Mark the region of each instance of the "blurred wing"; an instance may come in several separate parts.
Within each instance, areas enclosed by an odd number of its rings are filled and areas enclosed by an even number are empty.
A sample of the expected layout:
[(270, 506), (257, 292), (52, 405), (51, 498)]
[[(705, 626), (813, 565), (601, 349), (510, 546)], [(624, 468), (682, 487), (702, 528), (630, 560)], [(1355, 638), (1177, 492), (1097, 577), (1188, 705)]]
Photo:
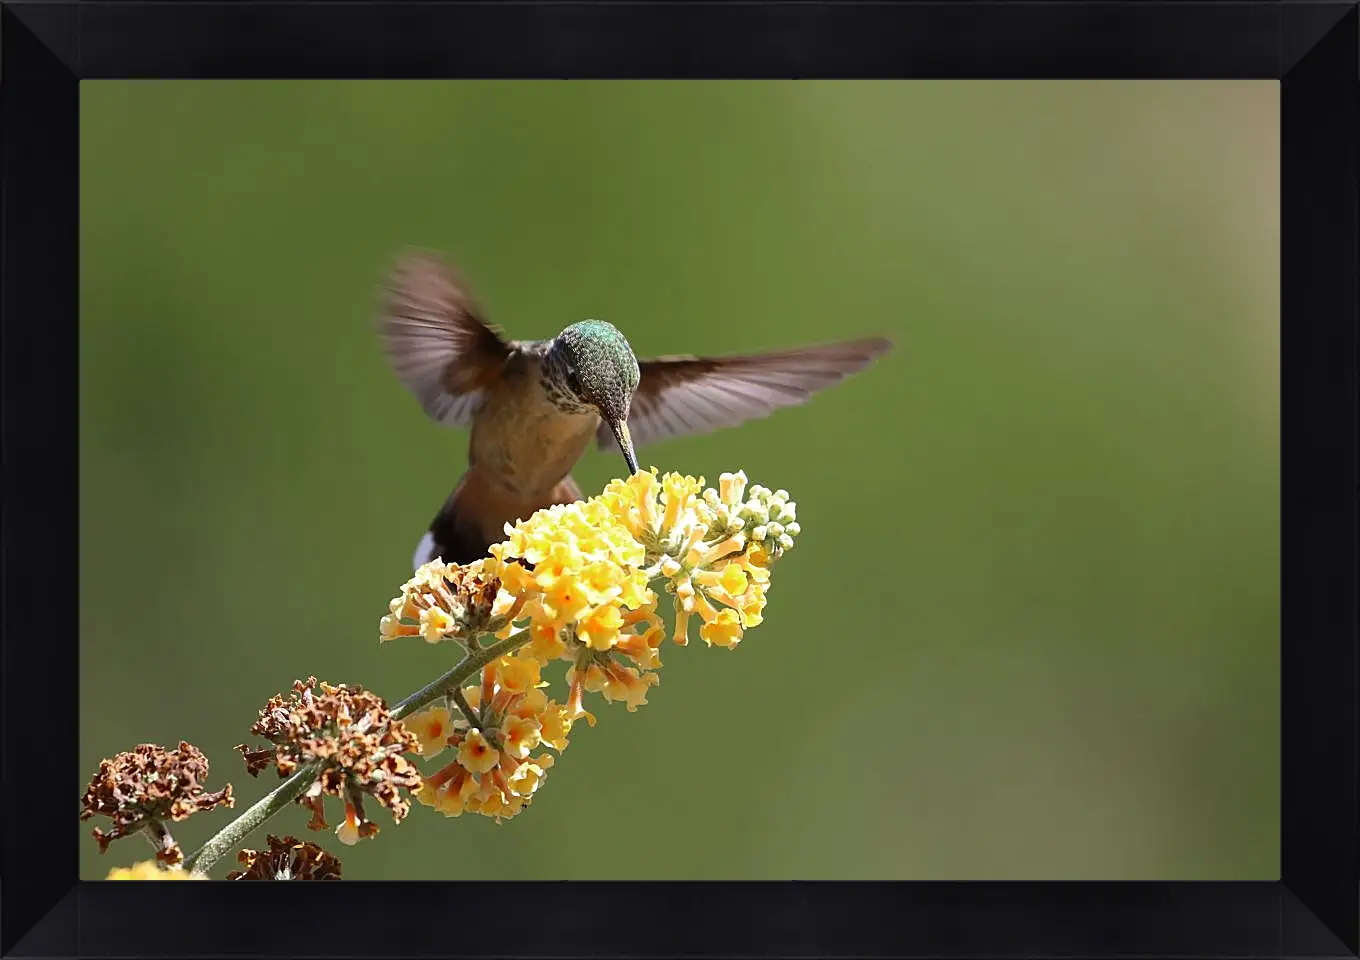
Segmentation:
[[(628, 426), (635, 447), (673, 437), (704, 433), (768, 415), (778, 409), (804, 403), (815, 393), (859, 371), (892, 346), (885, 338), (872, 338), (762, 354), (713, 358), (664, 357), (640, 362), (640, 383), (632, 398)], [(607, 425), (602, 425), (597, 436), (600, 447), (611, 448), (617, 444)]]
[(378, 326), (384, 351), (395, 374), (431, 419), (448, 426), (467, 427), (482, 397), (481, 388), (496, 376), (511, 351), (496, 329), (483, 322), (481, 313), (451, 265), (424, 251), (403, 252), (390, 274)]

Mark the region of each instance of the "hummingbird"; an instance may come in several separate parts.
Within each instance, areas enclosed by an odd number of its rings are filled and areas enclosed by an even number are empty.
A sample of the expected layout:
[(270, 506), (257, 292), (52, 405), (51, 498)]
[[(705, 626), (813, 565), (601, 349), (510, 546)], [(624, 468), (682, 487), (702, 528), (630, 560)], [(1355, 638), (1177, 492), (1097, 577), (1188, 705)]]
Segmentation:
[(813, 394), (861, 370), (892, 346), (886, 338), (873, 337), (758, 354), (706, 357), (679, 354), (638, 361), (625, 335), (611, 323), (593, 318), (572, 323), (550, 340), (509, 340), (486, 319), (452, 262), (433, 252), (411, 248), (398, 256), (388, 276), (377, 325), (384, 353), (397, 378), (433, 422), (470, 431), (466, 470), (428, 527), (413, 556), (414, 569), (436, 558), (462, 565), (486, 556), (491, 545), (504, 539), (506, 527), (546, 507), (584, 498), (570, 472), (593, 441), (602, 449), (619, 448), (632, 475), (639, 471), (635, 448), (661, 440), (731, 427), (807, 401)]

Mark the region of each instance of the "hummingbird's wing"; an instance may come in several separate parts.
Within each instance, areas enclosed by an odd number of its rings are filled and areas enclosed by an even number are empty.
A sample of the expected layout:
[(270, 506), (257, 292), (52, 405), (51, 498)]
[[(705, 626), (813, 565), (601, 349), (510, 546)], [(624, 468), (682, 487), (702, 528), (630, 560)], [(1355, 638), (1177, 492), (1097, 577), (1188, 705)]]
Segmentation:
[(482, 388), (500, 372), (512, 349), (496, 328), (484, 322), (479, 308), (451, 264), (428, 251), (412, 250), (401, 253), (389, 276), (378, 325), (384, 351), (396, 375), (432, 420), (448, 426), (468, 427), (482, 396)]
[[(813, 394), (861, 370), (892, 346), (885, 338), (870, 338), (761, 354), (710, 358), (674, 356), (639, 361), (640, 379), (631, 401), (628, 426), (635, 447), (666, 438), (704, 433), (768, 415), (778, 409), (806, 402)], [(602, 425), (597, 436), (600, 447), (610, 448), (617, 442), (607, 425)]]

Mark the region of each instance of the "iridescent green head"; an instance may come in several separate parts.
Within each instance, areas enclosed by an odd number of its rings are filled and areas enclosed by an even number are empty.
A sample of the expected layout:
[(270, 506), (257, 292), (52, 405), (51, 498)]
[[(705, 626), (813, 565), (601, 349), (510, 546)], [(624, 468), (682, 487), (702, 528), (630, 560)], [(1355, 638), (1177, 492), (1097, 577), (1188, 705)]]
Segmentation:
[(636, 358), (625, 336), (610, 323), (598, 320), (585, 320), (568, 326), (554, 340), (545, 358), (545, 370), (555, 386), (580, 405), (594, 408), (608, 425), (616, 438), (632, 473), (639, 471), (627, 426), (627, 420), (632, 396), (639, 383), (640, 373)]

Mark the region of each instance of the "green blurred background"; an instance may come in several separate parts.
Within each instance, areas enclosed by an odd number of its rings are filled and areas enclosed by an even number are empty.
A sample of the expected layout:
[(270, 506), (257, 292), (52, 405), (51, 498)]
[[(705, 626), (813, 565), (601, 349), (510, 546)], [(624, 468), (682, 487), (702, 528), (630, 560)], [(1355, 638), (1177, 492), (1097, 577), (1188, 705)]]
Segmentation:
[[(395, 701), (448, 668), (451, 648), (376, 641), (377, 620), (406, 576), (415, 542), (465, 465), (465, 435), (432, 426), (383, 363), (372, 329), (376, 291), (394, 251), (407, 244), (445, 250), (461, 263), (490, 316), (516, 338), (545, 337), (586, 316), (612, 320), (640, 353), (745, 351), (883, 331), (898, 342), (893, 355), (812, 403), (739, 429), (644, 449), (643, 463), (708, 476), (736, 468), (797, 498), (803, 537), (775, 572), (766, 621), (735, 651), (667, 647), (661, 685), (637, 714), (601, 704), (597, 729), (580, 728), (531, 809), (503, 826), (473, 815), (450, 821), (423, 808), (353, 850), (305, 830), (300, 809), (270, 823), (339, 850), (349, 878), (529, 878), (1273, 879), (1278, 877), (1278, 85), (1273, 82), (644, 82), (84, 82), (82, 89), (81, 573), (82, 705), (78, 793), (101, 758), (144, 741), (197, 743), (213, 761), (210, 785), (235, 784), (239, 812), (277, 779), (251, 781), (234, 751), (264, 700), (300, 676), (362, 683)], [(131, 839), (101, 858), (81, 824), (81, 875), (91, 879), (150, 852)], [(621, 458), (591, 453), (575, 474), (588, 493), (622, 470)], [(175, 830), (190, 851), (232, 815), (218, 810)]]

